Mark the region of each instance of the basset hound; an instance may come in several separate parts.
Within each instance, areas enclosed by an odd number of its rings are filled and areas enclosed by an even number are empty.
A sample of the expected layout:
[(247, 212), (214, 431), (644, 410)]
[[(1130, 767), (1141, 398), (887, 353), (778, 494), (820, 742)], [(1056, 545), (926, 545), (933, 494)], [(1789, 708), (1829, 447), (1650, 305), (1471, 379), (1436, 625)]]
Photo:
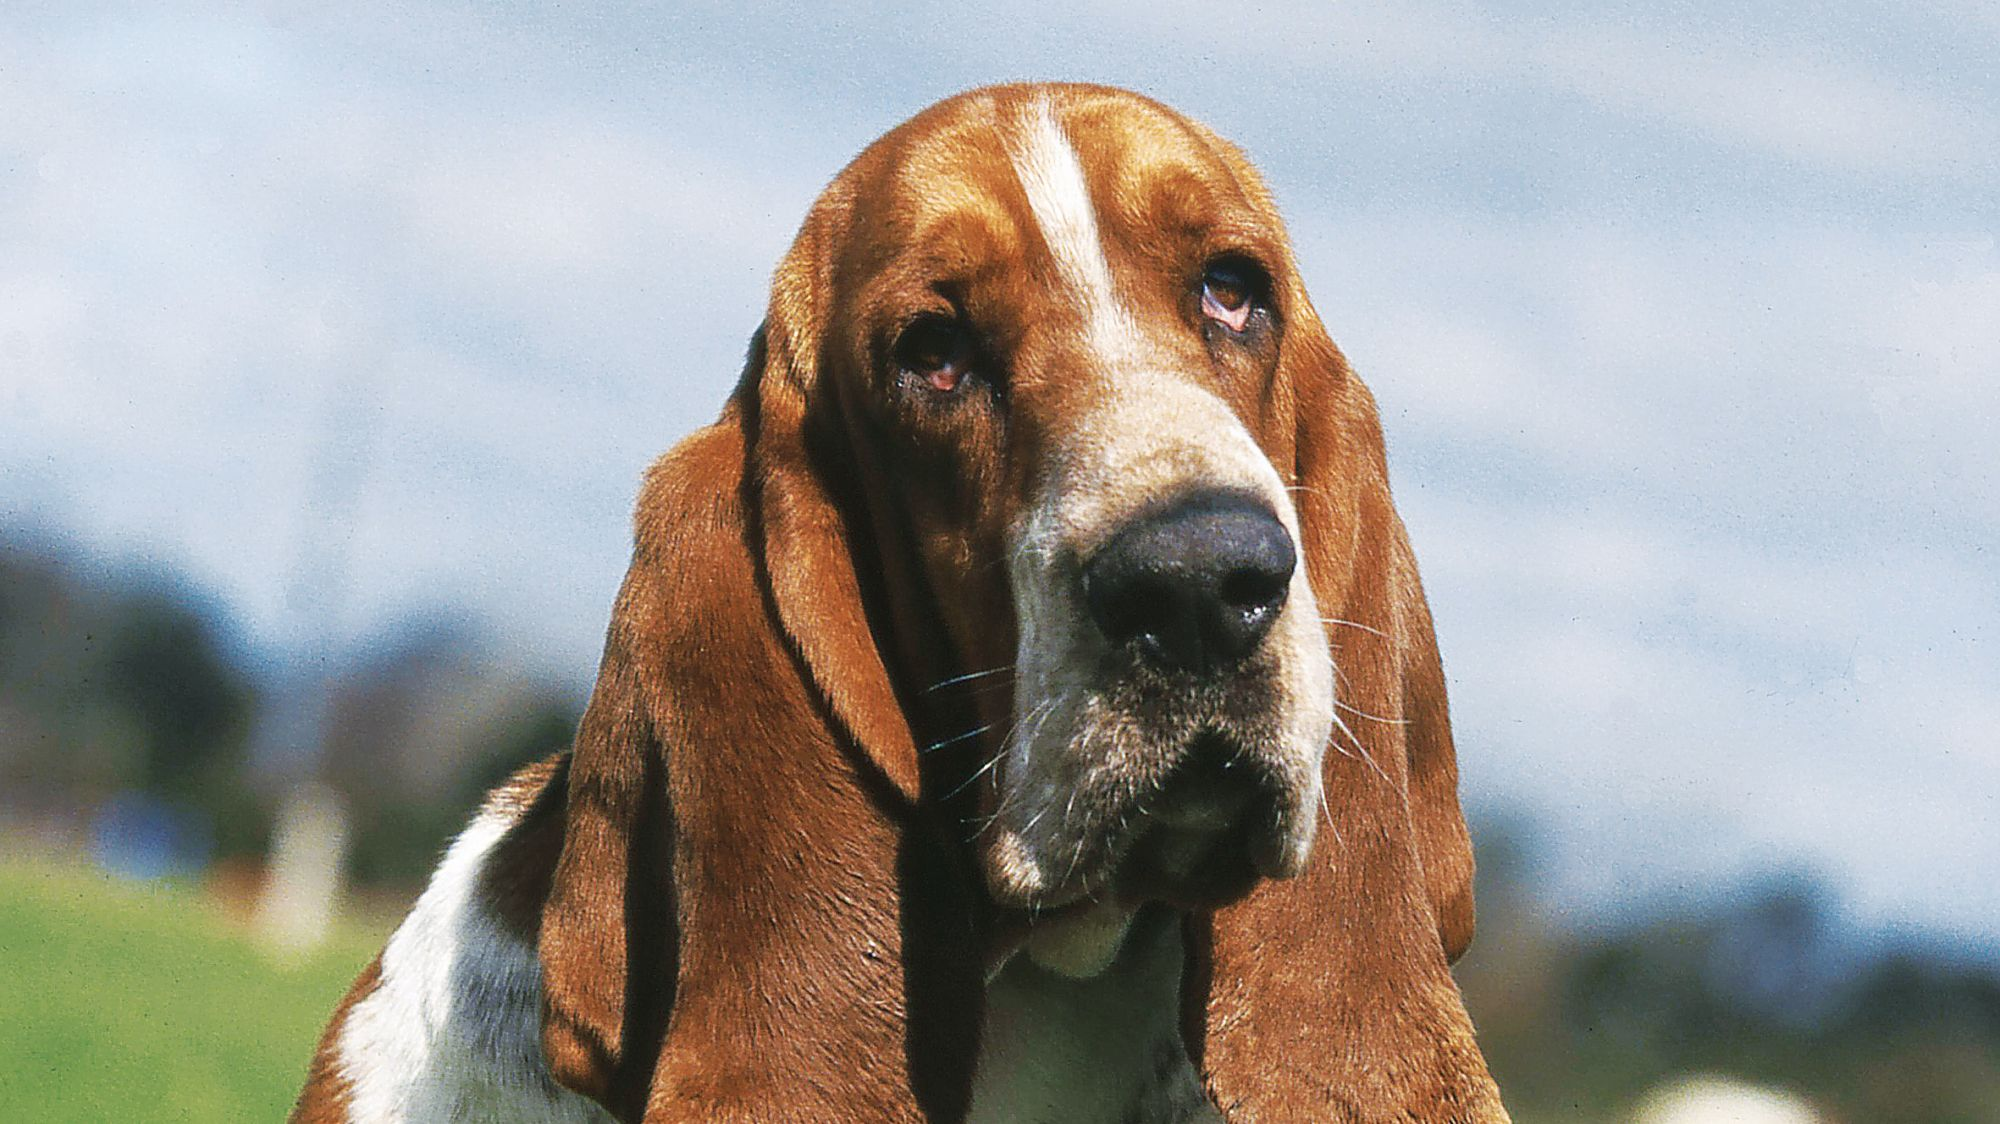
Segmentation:
[(1143, 96), (1090, 85), (1015, 85), (971, 91), (930, 108), (869, 146), (820, 196), (775, 275), (767, 315), (724, 413), (651, 467), (637, 505), (634, 553), (573, 750), (522, 771), (490, 796), (325, 1030), (294, 1121), (1505, 1121), (1449, 965), (1472, 937), (1472, 868), (1439, 658), (1410, 545), (1390, 499), (1378, 413), (1311, 306), (1269, 192), (1236, 147)]

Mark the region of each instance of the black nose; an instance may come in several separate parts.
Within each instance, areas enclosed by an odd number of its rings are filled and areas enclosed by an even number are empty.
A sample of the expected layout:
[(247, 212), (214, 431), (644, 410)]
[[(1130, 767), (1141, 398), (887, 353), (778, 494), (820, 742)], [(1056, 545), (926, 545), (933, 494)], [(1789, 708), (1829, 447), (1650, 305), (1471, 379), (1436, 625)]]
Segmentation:
[(1121, 529), (1085, 563), (1083, 578), (1086, 601), (1098, 627), (1113, 645), (1133, 645), (1144, 658), (1173, 669), (1203, 673), (1223, 668), (1247, 656), (1270, 629), (1284, 603), (1297, 557), (1288, 531), (1264, 505), (1248, 497), (1227, 493), (1200, 493)]

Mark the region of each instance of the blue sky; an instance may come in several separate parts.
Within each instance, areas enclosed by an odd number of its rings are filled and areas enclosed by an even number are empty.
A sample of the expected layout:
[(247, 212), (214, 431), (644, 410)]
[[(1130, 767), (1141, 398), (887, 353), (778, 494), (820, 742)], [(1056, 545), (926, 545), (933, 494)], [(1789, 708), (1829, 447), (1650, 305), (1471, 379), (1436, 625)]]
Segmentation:
[[(314, 617), (293, 603), (299, 552), (330, 538), (352, 559), (338, 634), (352, 645), (440, 607), (478, 619), (528, 665), (586, 682), (626, 554), (628, 505), (644, 464), (720, 406), (761, 310), (768, 273), (816, 191), (862, 144), (938, 96), (992, 80), (1056, 76), (1126, 84), (1167, 100), (1244, 144), (1274, 186), (1322, 314), (1382, 402), (1397, 492), (1426, 573), (1451, 679), (1469, 804), (1530, 810), (1551, 832), (1546, 891), (1579, 919), (1714, 890), (1771, 867), (1821, 872), (1863, 921), (2000, 941), (2000, 248), (2000, 8), (1990, 3), (1616, 6), (1322, 5), (899, 6), (812, 17), (742, 5), (548, 12), (536, 5), (363, 3), (321, 7), (9, 6), (0, 33), (0, 531), (58, 536), (105, 560), (154, 559), (185, 570), (242, 618), (255, 645), (279, 655), (316, 647)], [(338, 531), (306, 512), (329, 495), (352, 497)]]

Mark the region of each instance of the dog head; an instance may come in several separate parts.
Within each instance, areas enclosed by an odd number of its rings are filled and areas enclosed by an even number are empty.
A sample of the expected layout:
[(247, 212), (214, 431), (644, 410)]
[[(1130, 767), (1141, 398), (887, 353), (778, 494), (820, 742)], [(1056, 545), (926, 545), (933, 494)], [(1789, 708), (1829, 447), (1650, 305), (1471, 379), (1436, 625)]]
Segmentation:
[[(794, 409), (819, 473), (847, 478), (848, 537), (872, 539), (880, 566), (934, 624), (943, 646), (915, 648), (903, 695), (956, 685), (973, 700), (971, 720), (917, 748), (948, 749), (975, 774), (978, 859), (994, 899), (1045, 911), (1087, 900), (1214, 905), (1242, 894), (1260, 875), (1282, 879), (1303, 868), (1320, 818), (1322, 755), (1334, 723), (1334, 668), (1316, 585), (1343, 567), (1313, 564), (1339, 526), (1310, 524), (1298, 500), (1302, 490), (1338, 482), (1308, 478), (1309, 429), (1340, 426), (1346, 370), (1311, 308), (1271, 198), (1241, 153), (1199, 125), (1140, 96), (1093, 86), (1042, 86), (978, 90), (932, 108), (870, 147), (829, 186), (778, 272), (768, 327), (764, 406)], [(797, 632), (809, 649), (824, 614), (796, 602)], [(844, 672), (815, 659), (815, 671), (840, 694)]]

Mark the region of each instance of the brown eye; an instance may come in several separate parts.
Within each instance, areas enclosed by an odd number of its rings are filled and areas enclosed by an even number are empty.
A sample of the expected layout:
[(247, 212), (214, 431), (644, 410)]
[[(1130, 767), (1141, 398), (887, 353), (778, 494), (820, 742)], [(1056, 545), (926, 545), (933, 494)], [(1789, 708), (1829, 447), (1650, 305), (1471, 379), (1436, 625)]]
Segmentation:
[(1211, 263), (1203, 274), (1201, 285), (1201, 307), (1203, 315), (1238, 333), (1243, 332), (1260, 297), (1264, 282), (1264, 274), (1253, 264), (1243, 259), (1225, 258)]
[(973, 348), (969, 332), (958, 321), (939, 317), (925, 317), (909, 325), (897, 340), (894, 350), (894, 359), (902, 371), (911, 379), (939, 393), (954, 392), (971, 372)]

